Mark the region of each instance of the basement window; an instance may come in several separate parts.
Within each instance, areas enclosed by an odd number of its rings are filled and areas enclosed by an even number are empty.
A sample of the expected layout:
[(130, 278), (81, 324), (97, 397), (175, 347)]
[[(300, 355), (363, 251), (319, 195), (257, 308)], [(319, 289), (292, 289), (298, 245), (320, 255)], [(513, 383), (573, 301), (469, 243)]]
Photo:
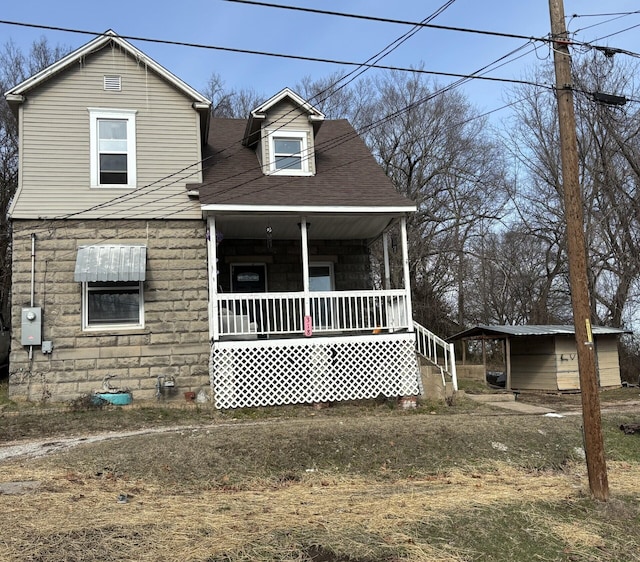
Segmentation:
[(117, 328), (142, 328), (144, 315), (142, 282), (119, 282), (97, 283), (83, 283), (83, 329), (88, 330), (94, 329)]

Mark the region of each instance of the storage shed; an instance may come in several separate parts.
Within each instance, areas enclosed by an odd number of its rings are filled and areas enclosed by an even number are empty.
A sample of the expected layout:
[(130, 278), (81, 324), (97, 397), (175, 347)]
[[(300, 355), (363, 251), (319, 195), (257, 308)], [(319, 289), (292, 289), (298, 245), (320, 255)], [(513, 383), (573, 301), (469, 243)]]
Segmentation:
[[(573, 326), (544, 325), (511, 326), (489, 325), (478, 325), (451, 337), (448, 341), (485, 340), (504, 340), (505, 356), (506, 388), (510, 390), (561, 391), (578, 391), (580, 387), (576, 344)], [(605, 327), (592, 327), (599, 386), (603, 388), (620, 387), (621, 383), (618, 350), (618, 338), (623, 334), (632, 332), (621, 329)]]

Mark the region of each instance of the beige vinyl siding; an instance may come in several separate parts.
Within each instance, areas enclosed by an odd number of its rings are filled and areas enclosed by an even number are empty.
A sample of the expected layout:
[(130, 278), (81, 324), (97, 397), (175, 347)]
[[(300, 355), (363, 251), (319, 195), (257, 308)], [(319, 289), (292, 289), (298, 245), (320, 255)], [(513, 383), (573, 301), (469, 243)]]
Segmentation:
[(306, 113), (286, 99), (271, 109), (263, 126), (262, 145), (262, 158), (261, 163), (266, 172), (268, 171), (273, 157), (271, 153), (267, 132), (271, 130), (276, 130), (298, 132), (304, 132), (306, 135), (307, 149), (310, 156), (308, 160), (309, 173), (315, 175), (316, 171), (314, 154), (315, 154), (313, 129)]
[[(71, 216), (75, 218), (163, 218), (201, 218), (198, 204), (188, 201), (184, 184), (201, 182), (199, 124), (197, 112), (191, 107), (193, 101), (121, 50), (107, 46), (29, 92), (22, 108), (23, 115), (20, 190), (12, 212), (13, 218), (50, 218)], [(125, 188), (90, 188), (89, 108), (136, 110), (137, 189)], [(122, 92), (103, 91), (103, 75), (121, 75)], [(82, 211), (108, 202), (119, 197), (118, 204), (111, 204), (89, 212)], [(194, 163), (194, 168), (172, 175)]]
[(601, 387), (619, 387), (621, 383), (617, 338), (614, 336), (596, 336), (596, 343), (599, 380)]
[(511, 387), (515, 390), (557, 390), (555, 350), (553, 337), (544, 337), (542, 338), (511, 338)]
[[(512, 390), (526, 390), (575, 391), (580, 389), (578, 361), (574, 335), (559, 335), (555, 336), (512, 338), (511, 344)], [(617, 343), (617, 336), (596, 336), (597, 362), (600, 387), (615, 387), (621, 384)]]
[(578, 361), (574, 335), (568, 335), (566, 336), (556, 336), (556, 351), (555, 356), (557, 369), (558, 390), (579, 390), (580, 388)]

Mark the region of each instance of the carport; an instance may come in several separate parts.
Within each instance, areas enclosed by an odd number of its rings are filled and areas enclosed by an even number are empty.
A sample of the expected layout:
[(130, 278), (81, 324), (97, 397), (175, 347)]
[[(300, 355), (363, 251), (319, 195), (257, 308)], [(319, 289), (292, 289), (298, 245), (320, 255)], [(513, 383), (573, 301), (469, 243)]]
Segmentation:
[[(506, 389), (516, 391), (526, 390), (541, 391), (579, 391), (580, 389), (575, 333), (573, 326), (552, 325), (527, 325), (521, 326), (499, 325), (478, 325), (448, 338), (448, 342), (478, 340), (483, 341), (483, 363), (486, 371), (486, 356), (484, 352), (484, 345), (487, 340), (499, 340), (504, 342)], [(620, 328), (593, 327), (594, 344), (599, 386), (603, 388), (619, 387), (621, 384), (618, 351), (618, 338), (629, 331)]]

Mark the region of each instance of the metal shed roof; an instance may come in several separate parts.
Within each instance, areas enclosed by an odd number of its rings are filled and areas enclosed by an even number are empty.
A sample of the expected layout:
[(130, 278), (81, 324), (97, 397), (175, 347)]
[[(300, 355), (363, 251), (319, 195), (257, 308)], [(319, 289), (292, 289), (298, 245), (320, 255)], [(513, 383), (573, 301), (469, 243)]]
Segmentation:
[(146, 246), (134, 245), (96, 245), (80, 247), (78, 251), (74, 275), (75, 282), (111, 282), (144, 281), (146, 274)]
[[(507, 337), (540, 336), (573, 335), (575, 332), (574, 326), (564, 325), (523, 325), (519, 326), (509, 325), (476, 325), (476, 326), (450, 337), (447, 341), (457, 341), (455, 340), (478, 338), (484, 336)], [(595, 326), (591, 328), (594, 335), (619, 335), (633, 332), (624, 329), (608, 327)]]

